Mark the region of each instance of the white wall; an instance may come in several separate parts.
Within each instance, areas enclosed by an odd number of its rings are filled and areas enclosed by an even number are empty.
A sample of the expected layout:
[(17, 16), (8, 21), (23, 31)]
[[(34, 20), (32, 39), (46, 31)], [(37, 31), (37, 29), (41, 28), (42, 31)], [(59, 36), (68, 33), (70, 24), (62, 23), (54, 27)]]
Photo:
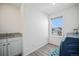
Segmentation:
[(21, 21), (20, 12), (20, 8), (10, 4), (0, 4), (0, 33), (8, 33), (21, 32)]
[(23, 40), (23, 55), (27, 55), (32, 52), (43, 46), (49, 42), (47, 42), (48, 38), (48, 20), (45, 14), (42, 13), (34, 9), (34, 6), (33, 8), (29, 8), (29, 5), (28, 8), (26, 4), (25, 4), (21, 7), (24, 7), (24, 10), (22, 9), (24, 12), (24, 17), (22, 14), (24, 21), (23, 20), (24, 26), (23, 30), (24, 28), (23, 33), (23, 37), (24, 35)]
[[(63, 33), (63, 35), (66, 35), (66, 33), (71, 32), (73, 32), (73, 29), (77, 27), (78, 26), (77, 21), (78, 20), (77, 15), (78, 17), (77, 12), (77, 7), (71, 7), (73, 8), (69, 8), (60, 12), (50, 15), (49, 19), (50, 18), (55, 18), (53, 17), (63, 16), (64, 20)], [(51, 31), (50, 30), (50, 34), (49, 43), (51, 39), (52, 43), (53, 43), (57, 45), (59, 45), (62, 39), (58, 39), (56, 40), (53, 38), (52, 37)]]
[(77, 19), (78, 27), (79, 29), (79, 6), (78, 4), (77, 10), (77, 14), (78, 20)]

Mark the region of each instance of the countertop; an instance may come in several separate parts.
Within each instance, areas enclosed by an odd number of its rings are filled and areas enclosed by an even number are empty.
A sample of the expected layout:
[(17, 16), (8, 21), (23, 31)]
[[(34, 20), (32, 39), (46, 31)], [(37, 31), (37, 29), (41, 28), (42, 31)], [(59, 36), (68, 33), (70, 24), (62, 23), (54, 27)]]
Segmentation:
[(1, 33), (0, 35), (0, 39), (12, 38), (17, 37), (22, 37), (22, 33)]

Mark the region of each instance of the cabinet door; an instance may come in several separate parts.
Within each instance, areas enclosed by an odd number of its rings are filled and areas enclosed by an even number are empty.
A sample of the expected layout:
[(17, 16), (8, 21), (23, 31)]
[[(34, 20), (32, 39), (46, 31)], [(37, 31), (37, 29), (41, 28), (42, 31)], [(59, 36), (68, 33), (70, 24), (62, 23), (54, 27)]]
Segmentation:
[(2, 41), (3, 47), (3, 56), (7, 56), (7, 51), (8, 53), (7, 48), (7, 39), (3, 39)]
[(21, 41), (19, 40), (15, 40), (8, 43), (8, 55), (11, 56), (17, 55), (21, 53)]
[(0, 44), (0, 56), (3, 56), (3, 44)]
[(3, 46), (3, 55), (6, 56), (8, 55), (7, 51), (8, 53), (7, 49), (8, 51), (7, 44), (8, 43), (4, 43)]

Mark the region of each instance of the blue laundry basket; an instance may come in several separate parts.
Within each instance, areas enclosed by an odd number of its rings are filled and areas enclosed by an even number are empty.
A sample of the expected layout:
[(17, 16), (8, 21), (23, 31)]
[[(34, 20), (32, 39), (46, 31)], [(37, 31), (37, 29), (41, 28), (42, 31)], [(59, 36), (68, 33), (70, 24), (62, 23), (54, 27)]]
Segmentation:
[(49, 56), (59, 56), (59, 48), (56, 48), (54, 49), (49, 52)]

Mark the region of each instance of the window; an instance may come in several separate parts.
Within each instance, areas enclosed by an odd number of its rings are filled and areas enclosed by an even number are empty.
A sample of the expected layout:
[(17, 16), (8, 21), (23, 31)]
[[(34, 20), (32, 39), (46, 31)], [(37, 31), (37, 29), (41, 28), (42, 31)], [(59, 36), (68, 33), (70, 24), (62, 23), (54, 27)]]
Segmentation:
[(52, 29), (52, 33), (53, 35), (57, 35), (62, 36), (62, 31), (63, 21), (63, 17), (62, 16), (60, 17), (52, 18), (51, 21)]

